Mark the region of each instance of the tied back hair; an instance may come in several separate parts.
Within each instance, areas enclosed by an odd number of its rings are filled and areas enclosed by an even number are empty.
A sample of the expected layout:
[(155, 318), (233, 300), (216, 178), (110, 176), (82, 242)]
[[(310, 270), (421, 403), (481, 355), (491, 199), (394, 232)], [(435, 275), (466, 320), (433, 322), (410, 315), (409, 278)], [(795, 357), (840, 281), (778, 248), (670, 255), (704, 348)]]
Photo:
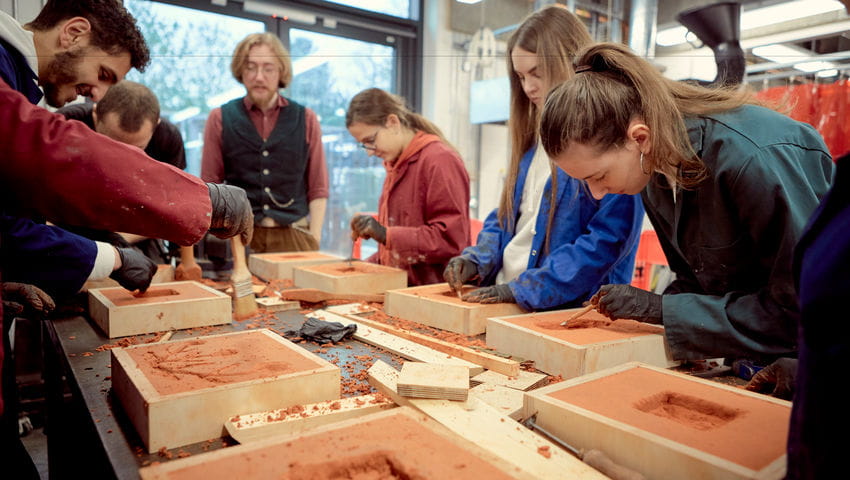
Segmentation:
[[(545, 7), (529, 15), (509, 38), (506, 57), (511, 89), (510, 112), (508, 123), (511, 141), (511, 153), (507, 177), (501, 195), (497, 214), (500, 226), (506, 230), (513, 231), (516, 221), (514, 199), (522, 157), (537, 142), (540, 110), (528, 99), (513, 65), (511, 53), (517, 47), (536, 55), (538, 60), (537, 69), (539, 75), (552, 86), (572, 76), (572, 58), (581, 47), (592, 43), (592, 38), (581, 20), (563, 5), (556, 4)], [(544, 244), (544, 252), (549, 248), (549, 236), (554, 218), (558, 187), (556, 166), (550, 164), (552, 187), (550, 194), (550, 208)]]
[(572, 142), (589, 146), (601, 153), (625, 145), (629, 125), (632, 120), (640, 119), (649, 127), (651, 146), (644, 159), (647, 170), (661, 173), (673, 178), (684, 188), (692, 188), (707, 177), (707, 169), (691, 146), (684, 120), (686, 116), (708, 115), (732, 110), (747, 104), (763, 105), (747, 89), (735, 87), (708, 88), (665, 78), (653, 65), (636, 55), (625, 46), (613, 43), (601, 43), (586, 47), (577, 55), (576, 66), (583, 71), (570, 80), (556, 87), (547, 98), (542, 112), (540, 128), (543, 147), (550, 156), (555, 157), (566, 151)]
[(412, 111), (407, 107), (403, 98), (378, 88), (370, 88), (360, 92), (354, 96), (350, 102), (345, 119), (347, 128), (356, 123), (362, 123), (367, 125), (384, 126), (390, 113), (396, 115), (403, 127), (415, 131), (420, 130), (426, 133), (438, 136), (443, 143), (454, 148), (446, 139), (439, 128), (432, 122), (421, 115)]

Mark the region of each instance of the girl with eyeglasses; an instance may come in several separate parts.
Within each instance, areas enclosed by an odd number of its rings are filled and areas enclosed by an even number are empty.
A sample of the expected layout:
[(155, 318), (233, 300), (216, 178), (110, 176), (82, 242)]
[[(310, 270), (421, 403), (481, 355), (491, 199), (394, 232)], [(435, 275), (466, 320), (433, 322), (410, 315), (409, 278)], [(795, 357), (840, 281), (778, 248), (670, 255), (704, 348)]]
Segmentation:
[(485, 303), (514, 302), (526, 310), (578, 307), (604, 284), (630, 282), (633, 275), (635, 254), (642, 227), (644, 214), (639, 198), (631, 196), (609, 197), (599, 200), (590, 197), (578, 181), (557, 170), (539, 144), (538, 119), (545, 96), (551, 87), (572, 76), (571, 60), (577, 49), (593, 41), (581, 20), (561, 5), (552, 5), (531, 14), (512, 35), (508, 43), (508, 68), (511, 85), (511, 106), (509, 124), (512, 152), (499, 207), (488, 215), (476, 244), (449, 262), (444, 274), (445, 280), (458, 292), (465, 283), (476, 281), (479, 288), (464, 295), (464, 300)]
[(346, 116), (346, 126), (350, 133), (369, 153), (382, 159), (386, 170), (386, 176), (379, 200), (378, 219), (368, 215), (357, 215), (351, 221), (352, 236), (376, 240), (379, 245), (378, 252), (366, 260), (370, 262), (407, 269), (409, 285), (422, 285), (442, 282), (441, 274), (448, 260), (462, 251), (470, 242), (469, 202), (470, 198), (469, 176), (459, 155), (446, 140), (437, 126), (422, 116), (409, 110), (402, 98), (377, 88), (370, 88), (355, 95), (351, 101)]
[(599, 311), (613, 318), (629, 318), (662, 325), (674, 359), (691, 360), (722, 357), (764, 359), (796, 354), (799, 311), (792, 273), (792, 252), (808, 219), (833, 180), (834, 166), (829, 152), (817, 130), (758, 104), (746, 89), (709, 89), (664, 78), (653, 65), (619, 44), (597, 44), (584, 49), (576, 56), (576, 76), (554, 89), (545, 102), (541, 122), (542, 145), (564, 172), (584, 182), (597, 199), (639, 193), (676, 279), (661, 296), (626, 285), (606, 285), (592, 298)]

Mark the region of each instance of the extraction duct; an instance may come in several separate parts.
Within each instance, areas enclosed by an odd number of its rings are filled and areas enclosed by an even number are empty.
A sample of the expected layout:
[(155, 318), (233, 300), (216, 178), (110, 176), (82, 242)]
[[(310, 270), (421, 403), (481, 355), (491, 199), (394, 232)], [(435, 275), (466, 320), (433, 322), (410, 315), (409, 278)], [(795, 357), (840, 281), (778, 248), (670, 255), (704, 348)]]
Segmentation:
[(708, 84), (712, 86), (730, 86), (739, 84), (743, 81), (746, 69), (746, 64), (744, 54), (740, 44), (740, 15), (741, 5), (736, 2), (722, 2), (683, 11), (677, 15), (676, 19), (692, 32), (707, 46), (713, 50), (717, 67), (717, 74), (713, 82)]

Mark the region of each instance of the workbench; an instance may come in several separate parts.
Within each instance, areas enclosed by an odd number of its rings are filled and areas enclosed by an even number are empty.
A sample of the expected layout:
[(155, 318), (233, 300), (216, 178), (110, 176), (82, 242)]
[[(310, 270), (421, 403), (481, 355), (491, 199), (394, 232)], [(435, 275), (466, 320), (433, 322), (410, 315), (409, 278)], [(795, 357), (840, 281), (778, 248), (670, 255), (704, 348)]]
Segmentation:
[[(97, 347), (116, 344), (120, 339), (107, 338), (86, 315), (77, 313), (44, 321), (42, 329), (47, 410), (45, 423), (48, 445), (50, 479), (78, 478), (82, 472), (89, 478), (139, 479), (138, 468), (153, 462), (165, 462), (169, 459), (157, 453), (147, 454), (140, 438), (111, 391), (110, 350), (97, 351)], [(355, 340), (348, 340), (332, 347), (320, 346), (310, 341), (298, 344), (326, 359), (338, 358), (340, 365), (350, 361), (356, 364), (355, 374), (364, 366), (354, 357), (366, 355), (382, 360), (400, 368), (399, 359), (374, 347)], [(221, 438), (185, 446), (168, 452), (176, 459), (179, 453), (194, 455), (221, 448), (233, 440)], [(275, 313), (274, 329), (280, 332), (299, 329), (305, 318), (303, 314), (290, 310)], [(251, 322), (236, 322), (215, 328), (215, 333), (223, 333), (247, 329)], [(184, 330), (174, 332), (172, 340), (211, 333), (202, 329)], [(351, 373), (342, 368), (342, 379), (351, 379)]]

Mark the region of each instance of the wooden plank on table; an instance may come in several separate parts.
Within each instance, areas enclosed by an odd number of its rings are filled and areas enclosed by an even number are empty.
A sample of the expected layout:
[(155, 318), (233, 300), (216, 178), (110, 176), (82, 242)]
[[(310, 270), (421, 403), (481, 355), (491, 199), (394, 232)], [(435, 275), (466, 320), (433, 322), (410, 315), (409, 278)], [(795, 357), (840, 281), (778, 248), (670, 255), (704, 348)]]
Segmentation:
[(294, 310), (300, 310), (301, 306), (300, 302), (295, 300), (289, 301), (274, 297), (261, 297), (256, 299), (257, 304), (263, 308), (272, 312)]
[(499, 385), (491, 384), (479, 384), (469, 390), (469, 395), (491, 406), (501, 413), (517, 421), (521, 421), (528, 417), (524, 409), (524, 391)]
[(234, 416), (229, 418), (224, 425), (229, 435), (238, 442), (242, 444), (256, 441), (279, 435), (301, 433), (324, 425), (362, 416), (378, 411), (396, 407), (395, 403), (387, 397), (380, 394), (373, 393), (364, 395), (303, 405), (298, 408), (291, 407)]
[[(239, 332), (190, 338), (156, 344), (147, 344), (111, 349), (112, 389), (149, 453), (164, 447), (173, 448), (223, 436), (225, 420), (237, 414), (335, 399), (339, 398), (340, 372), (338, 367), (266, 329), (258, 329)], [(158, 390), (154, 377), (159, 372), (170, 372), (179, 382), (209, 375), (222, 376), (209, 387), (198, 387), (184, 391)], [(261, 345), (268, 350), (269, 360), (262, 365), (243, 365), (258, 358), (250, 354)], [(229, 383), (227, 377), (253, 367), (257, 372), (253, 379)], [(144, 358), (149, 355), (156, 359), (152, 367), (141, 368), (134, 358), (133, 351)], [(211, 353), (207, 351), (220, 345), (227, 346)], [(301, 365), (299, 370), (290, 365)]]
[(465, 401), (469, 392), (469, 372), (467, 368), (456, 365), (432, 364), (417, 362), (405, 362), (402, 366), (397, 385), (398, 393), (406, 397), (443, 399)]
[(361, 324), (390, 333), (399, 337), (404, 338), (476, 364), (493, 371), (509, 376), (519, 376), (520, 365), (517, 361), (484, 352), (479, 351), (419, 333), (395, 327), (381, 322), (368, 319), (355, 315), (344, 315)]
[(307, 314), (306, 316), (316, 318), (330, 322), (338, 322), (344, 325), (357, 324), (357, 329), (352, 338), (376, 346), (409, 360), (428, 363), (459, 365), (469, 368), (469, 375), (476, 375), (484, 371), (484, 368), (471, 362), (452, 356), (417, 343), (370, 327), (359, 323), (348, 317), (339, 315), (323, 310), (317, 310)]
[(632, 361), (639, 361), (661, 367), (667, 367), (677, 364), (673, 361), (662, 327), (628, 320), (613, 321), (594, 311), (588, 312), (564, 327), (559, 324), (580, 309), (568, 309), (555, 311), (487, 318), (486, 343), (501, 352), (535, 362), (535, 367), (550, 374), (569, 379)]
[(536, 478), (547, 479), (552, 478), (605, 479), (608, 478), (546, 439), (540, 436), (478, 399), (470, 397), (467, 402), (455, 402), (448, 400), (406, 398), (397, 393), (398, 372), (386, 363), (379, 360), (369, 370), (369, 383), (381, 392), (394, 400), (397, 404), (416, 408), (459, 435), (503, 459)]
[(324, 308), (330, 312), (341, 315), (355, 315), (359, 313), (365, 313), (377, 311), (378, 309), (370, 303), (358, 302), (356, 303), (351, 303), (339, 305), (330, 305)]
[(471, 382), (473, 386), (483, 383), (494, 385), (500, 385), (519, 390), (525, 391), (537, 388), (548, 383), (547, 374), (531, 372), (520, 370), (517, 376), (507, 376), (494, 371), (486, 371), (472, 377)]
[[(477, 335), (485, 333), (487, 327), (486, 318), (520, 314), (525, 312), (515, 303), (506, 303), (486, 304), (466, 302), (458, 298), (455, 292), (451, 291), (447, 283), (442, 283), (387, 291), (385, 305), (385, 310), (387, 314), (453, 332), (469, 335)], [(471, 287), (465, 287), (468, 291)]]
[[(690, 478), (735, 479), (782, 479), (785, 475), (787, 426), (792, 403), (736, 387), (637, 362), (631, 362), (525, 393), (525, 410), (536, 415), (535, 422), (561, 439), (579, 449), (600, 449), (618, 464), (639, 472), (652, 479), (673, 480)], [(760, 463), (760, 467), (744, 465), (749, 461)]]

